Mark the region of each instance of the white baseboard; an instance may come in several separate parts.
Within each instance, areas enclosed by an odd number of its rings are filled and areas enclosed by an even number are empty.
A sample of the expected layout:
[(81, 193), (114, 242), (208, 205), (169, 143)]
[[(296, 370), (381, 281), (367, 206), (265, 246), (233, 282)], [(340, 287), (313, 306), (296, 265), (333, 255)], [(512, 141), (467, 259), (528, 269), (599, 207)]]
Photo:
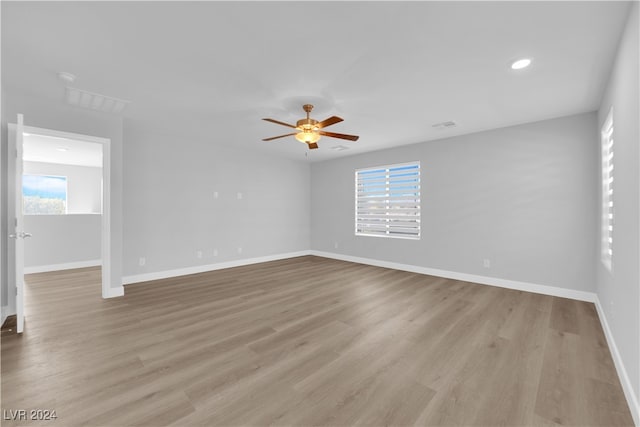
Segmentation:
[(122, 279), (123, 285), (127, 285), (142, 282), (169, 278), (188, 275), (247, 265), (291, 258), (302, 256), (309, 255), (310, 251), (306, 250), (304, 251), (292, 252), (253, 258), (243, 259), (204, 265), (164, 271), (139, 274), (135, 275), (125, 276)]
[(106, 294), (103, 294), (103, 298), (112, 298), (124, 296), (124, 288), (121, 284), (121, 286), (108, 288)]
[(630, 410), (636, 426), (640, 426), (640, 402), (634, 391), (617, 346), (612, 333), (611, 332), (607, 319), (599, 298), (596, 298), (595, 304), (612, 357)]
[(56, 271), (89, 267), (100, 266), (101, 264), (101, 259), (93, 260), (75, 262), (58, 264), (27, 267), (24, 268), (24, 274), (31, 274), (36, 273)]
[(309, 254), (317, 256), (364, 264), (428, 275), (481, 284), (554, 296), (589, 302), (595, 302), (597, 297), (595, 293), (530, 283), (477, 275), (430, 268), (366, 258), (334, 253), (312, 250)]

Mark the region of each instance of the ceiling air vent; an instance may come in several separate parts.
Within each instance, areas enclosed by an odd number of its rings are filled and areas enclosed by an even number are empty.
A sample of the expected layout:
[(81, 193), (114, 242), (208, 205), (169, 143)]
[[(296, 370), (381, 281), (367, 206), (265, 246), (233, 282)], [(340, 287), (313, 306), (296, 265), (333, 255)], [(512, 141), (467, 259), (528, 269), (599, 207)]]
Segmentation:
[(337, 151), (343, 151), (349, 149), (349, 147), (341, 145), (339, 145), (331, 147), (332, 150)]
[(446, 129), (455, 127), (458, 125), (453, 121), (445, 121), (443, 122), (437, 123), (432, 125), (433, 128), (440, 129)]
[(66, 100), (69, 104), (93, 110), (116, 114), (121, 114), (130, 101), (115, 98), (71, 87), (66, 87)]

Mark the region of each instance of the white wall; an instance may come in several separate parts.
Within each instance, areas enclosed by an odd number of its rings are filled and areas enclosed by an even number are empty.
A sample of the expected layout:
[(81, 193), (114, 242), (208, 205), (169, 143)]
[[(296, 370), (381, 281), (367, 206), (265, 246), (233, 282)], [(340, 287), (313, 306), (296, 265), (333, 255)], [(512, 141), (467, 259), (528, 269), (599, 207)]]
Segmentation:
[[(125, 124), (124, 173), (124, 268), (125, 276), (140, 275), (300, 251), (309, 249), (310, 187), (309, 164), (276, 157), (263, 150), (256, 152), (236, 149), (209, 136), (191, 137), (184, 134), (171, 135), (147, 124), (138, 124), (128, 120)], [(139, 257), (147, 258), (144, 266), (139, 265)], [(197, 251), (202, 251), (202, 258), (196, 258)]]
[(71, 215), (33, 215), (25, 216), (25, 229), (32, 233), (33, 237), (25, 240), (25, 271), (45, 271), (85, 265), (89, 262), (94, 265), (100, 262), (101, 256), (101, 215), (91, 214), (75, 214)]
[[(312, 164), (311, 247), (315, 250), (449, 271), (589, 292), (595, 292), (594, 268), (597, 182), (596, 178), (597, 144), (595, 113), (584, 114), (374, 152)], [(417, 160), (421, 162), (422, 240), (390, 239), (354, 235), (354, 169)], [(491, 260), (491, 269), (483, 268), (484, 258)]]
[[(608, 271), (597, 257), (597, 294), (622, 362), (635, 396), (634, 414), (636, 422), (640, 426), (640, 405), (638, 401), (640, 394), (640, 254), (639, 246), (640, 238), (640, 153), (639, 146), (640, 136), (639, 125), (640, 115), (639, 106), (640, 102), (639, 37), (639, 4), (634, 2), (618, 51), (598, 115), (599, 127), (603, 124), (609, 109), (613, 105), (614, 135), (614, 221), (612, 272)], [(599, 236), (600, 229), (599, 224), (596, 229)]]
[(30, 162), (24, 161), (24, 174), (46, 175), (63, 176), (67, 177), (67, 214), (75, 214), (101, 213), (102, 181), (102, 168), (73, 165), (68, 165), (39, 162)]

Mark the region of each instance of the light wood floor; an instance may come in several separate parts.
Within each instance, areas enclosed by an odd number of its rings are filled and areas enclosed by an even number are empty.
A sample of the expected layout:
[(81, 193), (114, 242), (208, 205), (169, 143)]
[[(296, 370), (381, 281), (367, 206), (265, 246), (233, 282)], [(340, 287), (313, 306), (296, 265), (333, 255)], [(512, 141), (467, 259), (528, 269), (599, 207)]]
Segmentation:
[[(2, 409), (56, 409), (56, 422), (33, 421), (38, 425), (79, 426), (164, 425), (187, 426), (262, 425), (443, 425), (508, 426), (525, 425), (632, 426), (632, 420), (593, 304), (314, 257), (304, 257), (128, 286), (124, 297), (102, 301), (97, 268), (31, 275), (25, 288), (27, 321), (24, 336), (2, 335)], [(3, 427), (17, 424), (4, 420)]]

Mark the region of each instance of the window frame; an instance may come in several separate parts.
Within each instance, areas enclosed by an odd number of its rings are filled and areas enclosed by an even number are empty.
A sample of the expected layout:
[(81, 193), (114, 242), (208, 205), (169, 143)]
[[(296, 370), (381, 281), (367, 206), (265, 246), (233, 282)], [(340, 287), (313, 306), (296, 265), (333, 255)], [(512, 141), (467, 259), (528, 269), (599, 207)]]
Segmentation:
[(613, 267), (613, 240), (615, 217), (614, 206), (614, 138), (613, 107), (611, 107), (601, 128), (601, 137), (600, 141), (601, 155), (601, 204), (600, 259), (604, 266), (611, 272)]
[[(412, 240), (421, 240), (422, 233), (421, 222), (421, 161), (410, 161), (412, 162), (397, 163), (356, 169), (354, 173), (354, 234), (358, 237), (373, 237), (397, 239)], [(383, 170), (387, 173), (385, 185), (387, 196), (391, 190), (390, 186), (389, 175), (391, 169), (401, 168), (407, 166), (417, 166), (417, 205), (416, 210), (417, 234), (413, 235), (391, 234), (391, 230), (389, 227), (389, 220), (386, 221), (387, 229), (385, 234), (375, 234), (359, 231), (361, 223), (358, 219), (359, 215), (358, 205), (361, 200), (358, 193), (359, 188), (358, 183), (359, 174), (363, 172)], [(388, 207), (391, 202), (388, 198), (383, 200), (387, 205), (387, 214), (389, 209)]]

